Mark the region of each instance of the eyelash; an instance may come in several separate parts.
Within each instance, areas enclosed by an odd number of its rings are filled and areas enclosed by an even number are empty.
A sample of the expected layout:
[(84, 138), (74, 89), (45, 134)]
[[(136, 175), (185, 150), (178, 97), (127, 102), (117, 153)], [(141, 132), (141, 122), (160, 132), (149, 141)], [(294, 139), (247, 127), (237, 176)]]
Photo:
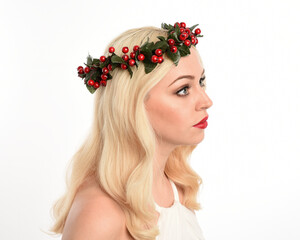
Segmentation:
[[(189, 95), (189, 93), (183, 95), (179, 94), (178, 93), (185, 89), (188, 89), (192, 86), (188, 85), (184, 87), (183, 88), (176, 92), (176, 96), (177, 95), (181, 97), (183, 97)], [(201, 78), (199, 82), (200, 82), (200, 86), (205, 79), (205, 76), (202, 78)], [(203, 84), (202, 87), (205, 87), (207, 85)]]

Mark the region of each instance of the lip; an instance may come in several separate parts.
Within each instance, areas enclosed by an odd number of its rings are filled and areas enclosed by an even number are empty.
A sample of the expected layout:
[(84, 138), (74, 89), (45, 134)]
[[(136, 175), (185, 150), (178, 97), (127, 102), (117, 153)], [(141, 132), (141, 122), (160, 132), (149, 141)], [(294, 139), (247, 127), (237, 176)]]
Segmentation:
[(207, 116), (203, 118), (200, 122), (192, 126), (197, 126), (201, 124), (205, 123), (208, 118), (208, 114)]

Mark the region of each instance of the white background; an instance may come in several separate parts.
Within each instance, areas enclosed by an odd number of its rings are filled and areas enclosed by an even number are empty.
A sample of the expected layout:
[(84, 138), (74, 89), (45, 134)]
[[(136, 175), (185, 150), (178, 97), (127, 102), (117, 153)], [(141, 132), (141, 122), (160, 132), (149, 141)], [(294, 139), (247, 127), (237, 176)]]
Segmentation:
[(49, 210), (53, 203), (64, 191), (65, 185), (64, 178), (67, 165), (71, 157), (81, 144), (86, 135), (92, 120), (93, 96), (87, 90), (77, 75), (76, 68), (84, 63), (89, 52), (94, 57), (101, 56), (108, 42), (127, 29), (151, 25), (159, 27), (162, 22), (171, 24), (183, 21), (189, 26), (198, 23), (204, 37), (199, 39), (198, 49), (205, 65), (207, 81), (207, 92), (214, 104), (208, 111), (209, 117), (204, 139), (192, 154), (191, 164), (203, 179), (203, 187), (198, 197), (204, 209), (196, 213), (206, 240), (259, 240), (300, 239), (300, 190), (299, 137), (300, 133), (299, 74), (299, 3), (295, 1), (259, 0), (153, 1), (55, 1), (55, 0), (1, 1), (0, 14), (0, 68), (1, 72), (0, 99), (1, 118), (0, 131), (1, 136), (0, 145), (0, 239), (13, 240), (29, 239), (34, 240), (56, 239), (45, 234), (52, 221)]

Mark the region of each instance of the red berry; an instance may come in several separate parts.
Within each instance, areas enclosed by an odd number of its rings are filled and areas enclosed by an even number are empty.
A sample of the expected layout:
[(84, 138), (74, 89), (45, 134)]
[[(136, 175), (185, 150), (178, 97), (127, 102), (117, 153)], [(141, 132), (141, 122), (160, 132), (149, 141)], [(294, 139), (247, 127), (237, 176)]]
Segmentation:
[(94, 82), (91, 78), (88, 82), (88, 85), (93, 86), (94, 84)]
[(112, 69), (112, 65), (110, 64), (109, 63), (107, 67), (108, 69), (109, 70), (111, 71)]
[(162, 54), (162, 50), (161, 49), (157, 49), (156, 48), (155, 53), (157, 56), (161, 56)]
[(190, 46), (191, 45), (191, 41), (189, 40), (185, 40), (184, 44), (187, 46)]
[(133, 48), (134, 53), (135, 52), (139, 50), (139, 46), (137, 45), (136, 44)]
[(84, 72), (83, 68), (82, 70), (81, 68), (78, 72), (79, 74), (83, 74)]
[(106, 86), (106, 80), (101, 80), (100, 83), (100, 85), (105, 86)]
[(86, 72), (84, 73), (89, 73), (90, 72), (90, 68), (89, 67), (85, 67), (84, 71)]
[(122, 57), (122, 58), (124, 61), (128, 61), (129, 60), (129, 56), (126, 54), (125, 53)]
[(198, 35), (201, 33), (200, 27), (199, 29), (198, 27), (195, 31), (195, 34)]
[(170, 49), (171, 52), (176, 53), (177, 51), (177, 47), (176, 46), (172, 46)]
[(176, 22), (174, 25), (174, 29), (176, 26), (177, 24), (179, 28), (180, 26), (179, 22)]
[(173, 39), (168, 39), (168, 43), (171, 47), (172, 46), (175, 44), (175, 40)]
[(103, 75), (104, 74), (107, 74), (109, 71), (110, 70), (106, 67), (105, 66), (102, 70)]
[(158, 59), (158, 56), (154, 55), (151, 57), (151, 61), (154, 63), (157, 63)]
[(186, 23), (185, 22), (181, 22), (180, 25), (181, 26), (179, 27), (186, 28)]
[(195, 44), (196, 42), (195, 38), (192, 38), (191, 41), (192, 44)]
[(190, 29), (188, 28), (186, 28), (185, 31), (189, 36), (191, 33)]
[(196, 38), (195, 46), (197, 43), (198, 45), (198, 39)]
[(80, 65), (77, 69), (78, 71), (83, 70), (83, 67), (81, 66)]
[(184, 28), (180, 28), (180, 33), (183, 33), (184, 32)]
[(105, 62), (106, 58), (105, 56), (101, 56), (100, 59), (101, 62)]
[(116, 50), (115, 49), (114, 47), (110, 47), (109, 50), (110, 53), (112, 53)]
[(122, 50), (123, 53), (128, 53), (129, 50), (128, 47), (123, 47)]
[(134, 59), (130, 59), (129, 61), (129, 65), (132, 66), (136, 65), (135, 64), (135, 60)]
[(136, 54), (134, 53), (136, 52), (131, 52), (130, 55), (131, 58), (134, 59)]
[(125, 64), (121, 64), (121, 68), (124, 70), (127, 69), (127, 65)]
[(162, 63), (164, 60), (162, 56), (158, 57), (158, 63)]
[(107, 78), (108, 78), (106, 74), (101, 74), (101, 79), (103, 80), (107, 80)]
[(180, 40), (183, 41), (186, 39), (186, 34), (185, 33), (181, 33), (179, 37)]
[(100, 86), (98, 82), (95, 82), (94, 84), (94, 88), (99, 88), (99, 86)]
[(145, 57), (143, 54), (139, 54), (138, 56), (138, 60), (141, 61), (142, 61), (146, 58)]

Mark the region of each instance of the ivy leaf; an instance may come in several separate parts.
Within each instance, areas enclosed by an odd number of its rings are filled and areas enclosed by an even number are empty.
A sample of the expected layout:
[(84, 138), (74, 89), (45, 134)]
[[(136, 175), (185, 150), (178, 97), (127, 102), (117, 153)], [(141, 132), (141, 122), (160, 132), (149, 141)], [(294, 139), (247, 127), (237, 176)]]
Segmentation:
[(195, 27), (199, 25), (200, 24), (195, 24), (197, 25), (193, 25), (193, 26), (189, 28), (191, 32), (193, 31)]
[(177, 48), (180, 53), (181, 57), (186, 56), (190, 54), (190, 50), (189, 47), (185, 46), (187, 45), (183, 45), (181, 46), (177, 46)]
[(176, 66), (178, 65), (180, 58), (180, 52), (178, 51), (175, 53), (171, 52), (169, 48), (168, 48), (166, 52), (168, 57), (174, 62)]

